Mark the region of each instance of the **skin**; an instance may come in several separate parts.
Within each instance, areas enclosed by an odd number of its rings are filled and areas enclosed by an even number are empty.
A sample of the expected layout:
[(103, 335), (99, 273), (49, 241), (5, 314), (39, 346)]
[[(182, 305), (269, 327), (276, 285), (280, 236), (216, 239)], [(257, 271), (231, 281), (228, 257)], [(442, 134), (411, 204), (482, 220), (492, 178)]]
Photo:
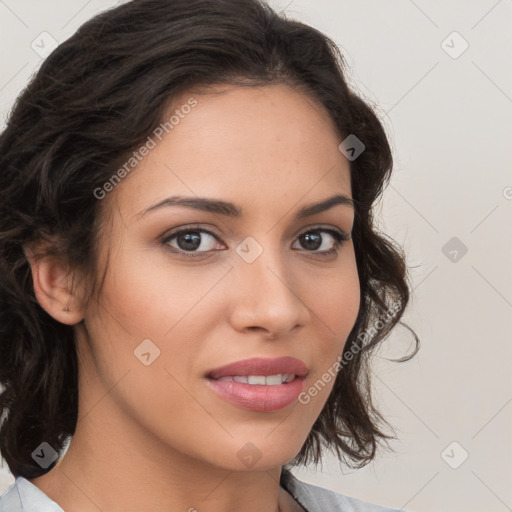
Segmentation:
[[(70, 278), (63, 265), (48, 258), (32, 265), (35, 293), (41, 305), (58, 321), (75, 326), (79, 363), (79, 421), (68, 452), (50, 472), (30, 481), (68, 512), (145, 510), (162, 511), (254, 512), (303, 510), (278, 484), (282, 466), (299, 452), (332, 389), (333, 379), (307, 404), (296, 403), (274, 412), (247, 411), (222, 399), (209, 389), (203, 376), (211, 369), (246, 358), (292, 356), (304, 361), (309, 370), (304, 390), (313, 385), (336, 361), (356, 320), (361, 295), (352, 239), (341, 243), (337, 254), (321, 257), (320, 252), (335, 247), (335, 238), (321, 230), (321, 246), (312, 249), (298, 237), (320, 226), (351, 232), (355, 215), (351, 206), (339, 205), (301, 220), (294, 219), (297, 209), (341, 193), (351, 198), (349, 162), (337, 148), (342, 140), (326, 110), (312, 98), (284, 85), (257, 87), (225, 86), (175, 97), (173, 110), (193, 96), (199, 103), (101, 203), (112, 215), (110, 229), (100, 242), (100, 264), (109, 264), (101, 295), (85, 307), (81, 292), (70, 295)], [(237, 219), (181, 206), (162, 207), (141, 217), (136, 214), (171, 195), (210, 197), (234, 202), (245, 214)], [(187, 245), (175, 238), (166, 244), (160, 240), (174, 229), (191, 226), (213, 230), (218, 240), (202, 232), (198, 258), (183, 257), (167, 248), (186, 251)], [(250, 265), (234, 251), (250, 235), (263, 247), (263, 253)], [(133, 352), (147, 338), (160, 349), (160, 356), (145, 367)], [(236, 455), (248, 441), (256, 447), (261, 459), (247, 468)]]

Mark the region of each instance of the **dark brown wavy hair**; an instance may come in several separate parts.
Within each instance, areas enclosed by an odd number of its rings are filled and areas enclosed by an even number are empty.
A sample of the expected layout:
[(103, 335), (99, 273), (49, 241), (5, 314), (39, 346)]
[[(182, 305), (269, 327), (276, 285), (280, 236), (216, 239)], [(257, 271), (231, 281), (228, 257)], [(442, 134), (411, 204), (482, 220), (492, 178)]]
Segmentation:
[[(89, 299), (96, 289), (99, 275), (107, 270), (99, 267), (97, 256), (102, 225), (101, 204), (94, 193), (163, 120), (171, 101), (180, 91), (220, 84), (247, 86), (288, 84), (326, 107), (342, 138), (354, 133), (366, 148), (350, 165), (355, 217), (352, 233), (361, 289), (360, 310), (344, 350), (342, 365), (327, 401), (299, 453), (287, 466), (318, 462), (325, 447), (335, 450), (340, 460), (353, 467), (361, 467), (374, 459), (379, 442), (394, 438), (381, 427), (389, 426), (372, 402), (369, 363), (373, 350), (399, 322), (409, 300), (408, 271), (402, 249), (374, 226), (373, 207), (390, 178), (393, 157), (385, 132), (372, 107), (350, 90), (344, 76), (346, 64), (335, 43), (316, 29), (278, 14), (260, 0), (134, 0), (95, 16), (52, 52), (16, 100), (0, 140), (0, 451), (13, 475), (32, 479), (49, 471), (36, 464), (30, 454), (44, 440), (60, 453), (75, 430), (78, 413), (78, 365), (73, 326), (59, 323), (40, 306), (34, 294), (31, 268), (22, 248), (45, 241), (43, 254), (60, 258), (92, 283)], [(410, 359), (419, 349), (419, 339), (415, 337), (415, 351), (399, 361)]]

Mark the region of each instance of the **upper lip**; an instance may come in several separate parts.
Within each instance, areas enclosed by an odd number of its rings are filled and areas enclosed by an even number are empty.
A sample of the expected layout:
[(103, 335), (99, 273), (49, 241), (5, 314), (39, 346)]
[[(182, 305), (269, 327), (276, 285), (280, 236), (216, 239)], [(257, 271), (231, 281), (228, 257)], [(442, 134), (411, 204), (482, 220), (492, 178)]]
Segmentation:
[(298, 359), (287, 356), (276, 358), (253, 358), (234, 362), (212, 370), (206, 376), (213, 379), (218, 379), (222, 377), (235, 376), (266, 376), (282, 374), (294, 374), (299, 377), (307, 376), (308, 370), (304, 362)]

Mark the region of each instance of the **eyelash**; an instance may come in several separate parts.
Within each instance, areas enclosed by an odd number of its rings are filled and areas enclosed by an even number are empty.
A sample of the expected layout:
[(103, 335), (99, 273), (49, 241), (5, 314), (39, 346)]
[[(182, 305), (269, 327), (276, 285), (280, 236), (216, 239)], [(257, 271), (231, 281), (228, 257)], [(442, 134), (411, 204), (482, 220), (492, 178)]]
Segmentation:
[[(191, 227), (189, 227), (170, 233), (161, 240), (162, 245), (165, 245), (167, 249), (176, 254), (191, 258), (204, 257), (205, 254), (218, 251), (215, 250), (207, 251), (201, 251), (189, 252), (177, 249), (168, 245), (170, 241), (182, 234), (193, 232), (196, 233), (206, 233), (219, 241), (219, 237), (214, 233), (208, 229)], [(322, 227), (318, 227), (314, 228), (311, 228), (299, 234), (297, 239), (308, 233), (316, 232), (322, 232), (330, 234), (335, 240), (335, 245), (331, 249), (324, 251), (309, 251), (305, 249), (305, 251), (325, 257), (335, 254), (338, 254), (338, 252), (343, 243), (350, 240), (350, 236), (340, 230)]]

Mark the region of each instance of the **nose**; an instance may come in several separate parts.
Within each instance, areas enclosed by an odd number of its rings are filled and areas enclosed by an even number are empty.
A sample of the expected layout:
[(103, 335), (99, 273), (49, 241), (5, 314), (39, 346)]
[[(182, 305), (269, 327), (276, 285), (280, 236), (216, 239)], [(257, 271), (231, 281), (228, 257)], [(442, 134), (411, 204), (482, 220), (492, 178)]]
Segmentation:
[(240, 332), (260, 332), (268, 339), (280, 338), (305, 325), (309, 322), (311, 313), (297, 281), (291, 274), (291, 269), (279, 254), (271, 255), (269, 250), (265, 250), (254, 262), (248, 263), (242, 259), (237, 261), (231, 273), (232, 285), (235, 290), (232, 294), (230, 321), (234, 329)]

